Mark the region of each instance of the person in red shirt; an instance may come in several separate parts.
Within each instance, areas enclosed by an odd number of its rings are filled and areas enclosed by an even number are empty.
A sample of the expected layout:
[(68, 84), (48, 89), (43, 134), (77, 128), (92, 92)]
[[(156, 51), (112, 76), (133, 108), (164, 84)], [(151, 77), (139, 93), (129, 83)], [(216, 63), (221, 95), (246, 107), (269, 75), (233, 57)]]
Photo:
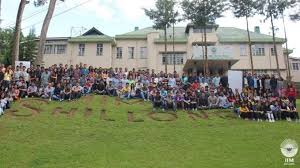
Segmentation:
[(193, 91), (195, 91), (199, 90), (199, 85), (198, 80), (196, 80), (192, 83), (191, 87)]
[(288, 97), (289, 101), (293, 103), (296, 108), (296, 101), (297, 91), (294, 85), (290, 83), (289, 85), (288, 83), (288, 86), (286, 90), (286, 96)]

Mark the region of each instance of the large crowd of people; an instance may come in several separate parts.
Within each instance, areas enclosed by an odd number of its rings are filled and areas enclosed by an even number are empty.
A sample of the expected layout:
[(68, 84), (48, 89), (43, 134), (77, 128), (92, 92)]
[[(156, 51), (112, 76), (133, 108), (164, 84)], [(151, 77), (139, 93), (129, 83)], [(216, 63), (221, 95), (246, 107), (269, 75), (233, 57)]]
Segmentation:
[(181, 109), (194, 111), (204, 109), (231, 109), (240, 117), (246, 120), (250, 120), (275, 122), (276, 120), (299, 121), (299, 116), (296, 107), (296, 97), (297, 92), (295, 88), (291, 83), (284, 87), (283, 79), (267, 75), (245, 74), (243, 81), (243, 90), (231, 89), (228, 85), (228, 77), (225, 75), (204, 76), (200, 73), (192, 73), (179, 75), (177, 72), (167, 74), (163, 72), (155, 73), (154, 70), (129, 70), (126, 68), (105, 69), (92, 67), (85, 64), (71, 65), (54, 65), (48, 68), (41, 66), (33, 66), (26, 68), (22, 63), (16, 67), (0, 65), (0, 79), (1, 91), (0, 89), (1, 101), (0, 114), (3, 114), (10, 106), (13, 101), (17, 101), (24, 98), (33, 97), (39, 97), (45, 99), (59, 101), (70, 101), (81, 97), (90, 94), (117, 96), (123, 99), (139, 99), (152, 102), (154, 111), (160, 109), (164, 111)]

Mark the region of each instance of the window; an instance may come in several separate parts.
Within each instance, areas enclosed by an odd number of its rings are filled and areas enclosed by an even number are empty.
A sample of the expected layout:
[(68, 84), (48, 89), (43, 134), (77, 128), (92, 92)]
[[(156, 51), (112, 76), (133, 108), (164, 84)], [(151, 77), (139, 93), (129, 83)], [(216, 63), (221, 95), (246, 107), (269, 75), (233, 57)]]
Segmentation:
[[(204, 29), (202, 28), (194, 28), (193, 31), (193, 33), (204, 33)], [(211, 33), (212, 31), (212, 29), (206, 28), (206, 33)]]
[(115, 58), (119, 59), (122, 59), (122, 47), (117, 47), (117, 57)]
[(293, 70), (299, 70), (299, 64), (297, 63), (292, 63), (292, 66)]
[(141, 47), (140, 50), (140, 58), (143, 59), (147, 59), (147, 47)]
[(44, 54), (52, 54), (53, 52), (53, 45), (45, 45), (44, 50)]
[(96, 53), (97, 56), (102, 56), (103, 54), (103, 44), (97, 44), (97, 48)]
[(240, 45), (240, 56), (247, 56), (246, 45)]
[(275, 56), (275, 52), (274, 48), (271, 48), (271, 56)]
[(129, 59), (134, 59), (134, 47), (128, 47), (128, 55)]
[(263, 45), (254, 45), (253, 47), (252, 45), (253, 56), (265, 56), (265, 49)]
[(56, 45), (56, 54), (65, 54), (66, 50), (66, 45)]
[(85, 44), (79, 44), (79, 51), (78, 56), (84, 56), (85, 48)]
[(162, 64), (168, 63), (166, 64), (171, 65), (175, 64), (174, 63), (174, 54), (175, 54), (175, 63), (176, 65), (180, 65), (184, 63), (183, 62), (184, 53), (166, 53), (168, 54), (162, 54)]

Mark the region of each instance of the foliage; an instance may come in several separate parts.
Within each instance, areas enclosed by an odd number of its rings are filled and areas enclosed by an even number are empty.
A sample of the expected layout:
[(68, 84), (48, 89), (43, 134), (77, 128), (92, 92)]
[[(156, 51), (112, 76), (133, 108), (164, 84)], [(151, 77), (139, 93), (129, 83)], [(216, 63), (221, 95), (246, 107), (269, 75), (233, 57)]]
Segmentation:
[(294, 8), (289, 15), (290, 19), (293, 21), (300, 21), (300, 0), (298, 0), (297, 3), (296, 2)]
[(186, 20), (190, 20), (196, 26), (201, 26), (209, 24), (214, 24), (217, 18), (223, 17), (222, 13), (228, 8), (228, 4), (226, 0), (183, 0), (181, 3), (182, 8), (184, 12), (183, 16)]
[[(0, 29), (0, 62), (6, 65), (11, 65), (11, 57), (13, 45), (13, 43), (14, 29)], [(21, 34), (20, 41), (20, 49), (19, 47), (20, 53), (20, 60), (23, 61), (33, 61), (36, 55), (36, 44), (35, 40), (36, 40), (35, 30), (33, 29), (31, 29), (29, 34), (25, 37), (24, 36), (22, 32)]]
[[(37, 7), (43, 6), (49, 1), (47, 0), (34, 0), (34, 5)], [(66, 0), (59, 0), (63, 2)]]
[(12, 64), (11, 63), (11, 56), (12, 52), (13, 38), (14, 30), (12, 29), (0, 29), (0, 62), (6, 65)]
[(258, 3), (258, 9), (263, 16), (265, 16), (265, 19), (272, 17), (275, 19), (277, 19), (281, 17), (286, 10), (295, 8), (297, 5), (297, 0), (259, 0)]
[(23, 39), (20, 46), (20, 60), (23, 61), (29, 61), (33, 62), (35, 60), (37, 53), (37, 41), (35, 33), (35, 29), (33, 28), (32, 28), (27, 36), (24, 38)]
[(154, 21), (154, 24), (153, 28), (158, 29), (163, 29), (167, 28), (171, 26), (171, 23), (175, 22), (175, 18), (179, 15), (178, 12), (175, 12), (174, 14), (174, 9), (176, 2), (173, 0), (157, 0), (155, 4), (156, 8), (157, 9), (153, 9), (147, 10), (149, 9), (144, 9), (145, 14), (152, 20)]
[(257, 0), (230, 0), (230, 6), (232, 9), (235, 17), (239, 18), (244, 17), (251, 17), (255, 15), (256, 14), (256, 10), (254, 10), (258, 8), (258, 5)]

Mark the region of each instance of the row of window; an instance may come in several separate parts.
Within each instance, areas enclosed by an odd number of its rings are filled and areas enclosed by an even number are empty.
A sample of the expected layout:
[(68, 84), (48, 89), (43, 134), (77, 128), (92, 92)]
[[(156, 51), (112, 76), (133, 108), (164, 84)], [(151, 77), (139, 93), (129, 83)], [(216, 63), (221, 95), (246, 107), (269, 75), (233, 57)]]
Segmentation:
[(292, 63), (292, 70), (299, 70), (300, 69), (299, 66), (300, 68), (300, 63)]
[[(252, 47), (252, 55), (255, 56), (263, 56), (267, 55), (265, 53), (265, 49), (263, 45), (255, 45), (253, 46)], [(241, 45), (240, 48), (240, 56), (248, 56), (247, 50), (247, 46), (245, 45)], [(275, 56), (275, 52), (274, 48), (271, 48), (270, 51), (272, 56)]]
[(184, 53), (168, 53), (166, 54), (162, 54), (162, 64), (173, 65), (175, 63), (177, 65), (182, 65), (184, 62)]
[[(135, 54), (135, 47), (128, 47), (128, 58), (130, 59), (134, 59), (136, 57)], [(146, 59), (147, 57), (147, 47), (140, 47), (140, 51), (139, 54), (141, 59)], [(116, 56), (117, 59), (122, 59), (123, 57), (123, 47), (117, 47), (116, 50), (117, 53)]]
[(65, 54), (66, 52), (66, 47), (68, 47), (64, 44), (56, 45), (47, 44), (46, 46), (45, 44), (44, 50), (44, 54)]
[[(204, 28), (197, 28), (199, 29), (195, 28), (193, 29), (193, 33), (204, 33)], [(206, 28), (206, 33), (211, 33), (212, 31), (212, 29), (210, 28)]]
[[(96, 47), (96, 56), (102, 56), (103, 54), (103, 44), (97, 44)], [(84, 56), (85, 54), (85, 44), (79, 44), (78, 52), (78, 56)]]

